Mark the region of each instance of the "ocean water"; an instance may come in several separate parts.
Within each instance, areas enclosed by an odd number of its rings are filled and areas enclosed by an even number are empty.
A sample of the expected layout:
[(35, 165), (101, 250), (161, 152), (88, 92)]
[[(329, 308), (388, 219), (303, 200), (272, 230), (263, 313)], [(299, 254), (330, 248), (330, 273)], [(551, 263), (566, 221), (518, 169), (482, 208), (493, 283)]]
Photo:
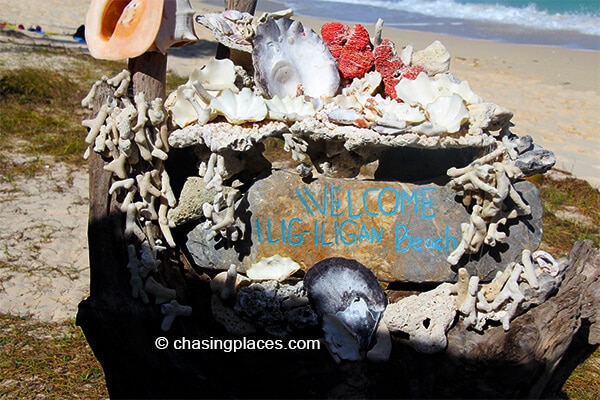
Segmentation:
[(283, 3), (294, 10), (295, 14), (340, 21), (353, 21), (365, 24), (375, 24), (378, 18), (383, 18), (385, 26), (412, 30), (442, 33), (463, 37), (513, 43), (548, 45), (578, 49), (600, 51), (600, 0), (507, 0), (503, 1), (499, 0), (274, 0)]

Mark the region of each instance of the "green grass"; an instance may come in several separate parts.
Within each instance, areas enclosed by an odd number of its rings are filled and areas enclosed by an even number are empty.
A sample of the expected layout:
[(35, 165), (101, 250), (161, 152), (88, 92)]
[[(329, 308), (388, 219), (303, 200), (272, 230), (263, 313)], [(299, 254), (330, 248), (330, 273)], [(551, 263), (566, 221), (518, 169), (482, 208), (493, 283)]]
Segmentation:
[[(35, 55), (41, 57), (61, 56), (63, 69), (25, 67), (17, 70), (3, 70), (0, 64), (0, 139), (5, 144), (0, 156), (0, 178), (9, 182), (17, 176), (31, 177), (43, 172), (43, 158), (47, 156), (76, 165), (82, 165), (86, 131), (81, 125), (81, 120), (88, 117), (87, 110), (81, 109), (80, 102), (94, 82), (102, 76), (113, 76), (125, 67), (124, 63), (96, 61), (80, 53), (61, 50), (41, 49)], [(79, 328), (71, 321), (61, 324), (40, 323), (30, 319), (0, 314), (0, 398), (30, 398), (40, 395), (55, 398), (98, 398), (107, 397), (102, 371)], [(583, 181), (572, 178), (558, 181), (544, 175), (537, 184), (541, 192), (544, 209), (544, 245), (556, 256), (566, 255), (576, 240), (590, 239), (600, 247), (600, 192)], [(593, 399), (600, 390), (600, 351), (596, 351), (587, 361), (578, 367), (564, 387), (565, 394), (571, 399)], [(583, 224), (560, 218), (560, 210), (573, 209), (591, 223)], [(186, 81), (185, 77), (169, 75), (167, 79), (167, 94)], [(267, 143), (267, 153), (282, 152), (282, 143), (275, 141)], [(24, 154), (30, 157), (26, 162), (15, 164), (10, 153)]]
[(71, 321), (60, 324), (38, 322), (32, 319), (0, 314), (0, 398), (20, 399), (38, 397), (58, 399), (90, 399), (109, 398), (105, 387), (103, 371), (91, 351), (80, 329)]

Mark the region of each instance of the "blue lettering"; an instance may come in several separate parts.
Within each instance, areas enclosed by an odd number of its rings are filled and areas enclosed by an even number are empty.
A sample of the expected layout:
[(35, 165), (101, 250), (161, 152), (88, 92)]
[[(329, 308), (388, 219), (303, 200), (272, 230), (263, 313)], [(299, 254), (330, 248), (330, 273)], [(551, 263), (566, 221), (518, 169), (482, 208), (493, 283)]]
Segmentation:
[(339, 210), (341, 206), (340, 201), (341, 200), (337, 199), (336, 192), (340, 191), (343, 189), (334, 185), (330, 190), (331, 212), (331, 216), (334, 217), (340, 217), (344, 215), (344, 212), (337, 212), (337, 210)]
[(438, 213), (434, 212), (430, 214), (427, 213), (427, 209), (432, 210), (433, 206), (433, 202), (431, 198), (431, 196), (427, 195), (426, 192), (436, 190), (436, 188), (423, 188), (422, 191), (421, 195), (422, 211), (422, 215), (424, 219), (428, 220), (434, 218), (437, 214)]
[[(344, 229), (347, 224), (356, 225), (356, 222), (355, 222), (351, 220), (346, 220), (341, 223), (340, 228), (340, 233), (341, 233), (340, 237), (343, 243), (348, 246), (353, 244), (356, 243), (356, 234), (352, 233), (350, 233), (346, 235)], [(352, 240), (347, 240), (346, 236), (350, 238)]]
[(358, 214), (354, 214), (353, 212), (352, 201), (351, 190), (349, 189), (348, 188), (347, 193), (348, 209), (348, 213), (349, 217), (354, 219), (359, 217), (362, 216), (363, 212), (361, 210)]
[[(459, 244), (459, 242), (457, 238), (452, 235), (449, 234), (449, 227), (447, 224), (445, 230), (446, 247), (446, 251), (450, 252), (457, 248)], [(450, 248), (450, 244), (449, 243), (451, 240), (453, 244), (452, 248)]]
[[(412, 242), (411, 238), (408, 234), (408, 228), (405, 224), (401, 224), (396, 227), (395, 235), (396, 241), (396, 252), (401, 253), (405, 253), (410, 249)], [(409, 243), (404, 247), (401, 246), (401, 244), (406, 241)], [(399, 237), (399, 234), (402, 230), (402, 236)]]
[(257, 240), (260, 243), (262, 241), (261, 236), (261, 229), (259, 220), (257, 217), (256, 222)]
[(372, 217), (376, 217), (380, 214), (372, 212), (371, 212), (368, 207), (368, 196), (369, 192), (379, 190), (376, 188), (369, 188), (367, 189), (366, 189), (363, 195), (363, 203), (366, 214)]
[(296, 223), (302, 223), (302, 220), (298, 218), (293, 218), (289, 223), (288, 232), (289, 238), (288, 236), (288, 241), (292, 246), (296, 246), (300, 245), (304, 243), (304, 235), (308, 232), (306, 231), (305, 231), (301, 234), (296, 234), (292, 235), (293, 229), (293, 225)]
[(267, 220), (267, 240), (269, 244), (275, 244), (279, 242), (281, 240), (279, 239), (273, 240), (271, 236), (271, 221), (269, 217)]
[(418, 215), (419, 213), (418, 193), (417, 191), (413, 192), (410, 196), (403, 190), (402, 189), (401, 200), (401, 215), (404, 216), (405, 214), (405, 201), (414, 202), (415, 204), (415, 214)]
[(321, 222), (321, 244), (324, 246), (330, 246), (334, 243), (332, 242), (326, 242), (325, 239), (325, 222)]

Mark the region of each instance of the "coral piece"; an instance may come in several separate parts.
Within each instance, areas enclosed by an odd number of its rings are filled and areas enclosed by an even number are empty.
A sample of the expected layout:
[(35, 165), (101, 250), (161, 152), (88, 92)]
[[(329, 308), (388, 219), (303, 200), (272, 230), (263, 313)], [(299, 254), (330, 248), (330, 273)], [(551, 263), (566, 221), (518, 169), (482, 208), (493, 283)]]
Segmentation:
[(165, 287), (154, 279), (153, 277), (149, 277), (146, 281), (145, 286), (145, 292), (155, 297), (155, 304), (162, 304), (170, 302), (176, 299), (177, 295), (176, 291)]
[(278, 96), (282, 98), (286, 96), (296, 97), (300, 88), (301, 93), (311, 97), (332, 96), (337, 92), (340, 83), (335, 60), (332, 56), (325, 43), (315, 32), (303, 26), (300, 22), (285, 18), (278, 19), (268, 18), (258, 26), (256, 36), (253, 41), (253, 64), (255, 72), (255, 82), (262, 92), (269, 97)]
[(164, 0), (151, 0), (147, 1), (137, 0), (125, 1), (103, 0), (92, 0), (86, 17), (85, 26), (86, 43), (92, 56), (96, 58), (115, 60), (137, 57), (151, 48), (159, 31), (163, 16)]
[(407, 297), (397, 302), (388, 305), (383, 315), (382, 321), (392, 333), (404, 333), (409, 335), (410, 343), (416, 351), (424, 353), (434, 353), (442, 351), (446, 348), (447, 344), (446, 334), (454, 322), (456, 311), (456, 305), (455, 301), (449, 301), (453, 285), (449, 283), (443, 283), (433, 290), (416, 295)]
[(161, 313), (166, 316), (163, 319), (161, 326), (161, 330), (165, 332), (170, 330), (173, 323), (176, 317), (181, 316), (190, 316), (192, 313), (192, 307), (184, 305), (180, 305), (176, 300), (173, 300), (168, 303), (161, 305)]
[(394, 43), (388, 39), (384, 39), (374, 50), (374, 62), (375, 70), (381, 74), (384, 85), (384, 91), (387, 96), (393, 99), (398, 99), (396, 92), (395, 87), (399, 82), (398, 71), (405, 65), (396, 52)]
[(379, 363), (387, 362), (391, 356), (392, 346), (391, 336), (386, 324), (380, 321), (377, 326), (375, 333), (374, 344), (372, 348), (367, 352), (367, 359), (372, 362)]
[(437, 40), (424, 49), (413, 53), (411, 59), (411, 63), (416, 66), (417, 65), (426, 70), (429, 75), (432, 76), (439, 74), (448, 72), (450, 64), (450, 54), (444, 45), (439, 41)]
[(362, 78), (374, 65), (373, 47), (371, 43), (368, 31), (362, 25), (357, 24), (352, 28), (336, 22), (322, 25), (321, 32), (323, 39), (327, 44), (332, 55), (336, 59), (341, 76), (345, 79)]
[(149, 304), (149, 299), (145, 290), (142, 279), (140, 275), (140, 269), (142, 265), (140, 261), (137, 256), (137, 252), (134, 245), (128, 245), (127, 249), (128, 253), (128, 261), (127, 268), (130, 273), (130, 282), (132, 289), (132, 297), (136, 298), (140, 298), (144, 304)]
[(244, 13), (234, 10), (227, 10), (221, 13), (210, 13), (196, 16), (196, 22), (206, 27), (211, 30), (215, 38), (220, 43), (230, 48), (250, 53), (252, 49), (251, 39), (255, 36), (255, 30), (253, 26), (253, 16), (248, 13)]

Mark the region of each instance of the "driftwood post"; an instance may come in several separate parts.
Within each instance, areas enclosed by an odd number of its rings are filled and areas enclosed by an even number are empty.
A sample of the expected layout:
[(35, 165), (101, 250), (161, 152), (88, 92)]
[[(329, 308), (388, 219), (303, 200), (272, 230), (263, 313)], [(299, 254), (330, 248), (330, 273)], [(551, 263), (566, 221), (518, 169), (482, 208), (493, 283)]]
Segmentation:
[[(600, 306), (600, 251), (589, 242), (577, 242), (572, 250), (564, 280), (557, 293), (543, 304), (530, 310), (513, 321), (507, 333), (500, 327), (492, 327), (482, 335), (457, 325), (449, 332), (447, 351), (435, 354), (416, 353), (402, 337), (394, 337), (391, 360), (385, 363), (355, 362), (336, 364), (325, 349), (318, 351), (242, 351), (157, 349), (156, 340), (163, 337), (172, 342), (177, 339), (238, 338), (227, 334), (212, 316), (210, 301), (211, 293), (206, 276), (190, 266), (181, 248), (170, 249), (163, 255), (157, 276), (160, 281), (177, 290), (178, 302), (193, 306), (193, 316), (177, 319), (171, 330), (165, 333), (160, 328), (162, 317), (159, 304), (145, 304), (132, 297), (127, 266), (127, 241), (124, 235), (124, 215), (119, 206), (122, 199), (108, 193), (112, 180), (112, 174), (104, 170), (107, 161), (94, 152), (90, 157), (90, 209), (88, 234), (91, 277), (90, 297), (80, 304), (77, 320), (105, 372), (108, 391), (113, 398), (357, 398), (423, 398), (556, 397), (572, 370), (600, 344), (600, 325), (598, 321)], [(158, 53), (147, 53), (128, 62), (132, 77), (131, 94), (143, 92), (148, 100), (165, 96), (166, 56)], [(188, 153), (172, 149), (169, 158), (169, 172), (190, 169)], [(225, 1), (226, 8), (254, 12), (256, 1)], [(323, 336), (318, 328), (305, 334), (304, 339)], [(99, 89), (96, 100), (96, 112), (103, 102), (105, 94)], [(220, 57), (231, 56), (220, 49)], [(274, 339), (262, 333), (258, 338)]]

